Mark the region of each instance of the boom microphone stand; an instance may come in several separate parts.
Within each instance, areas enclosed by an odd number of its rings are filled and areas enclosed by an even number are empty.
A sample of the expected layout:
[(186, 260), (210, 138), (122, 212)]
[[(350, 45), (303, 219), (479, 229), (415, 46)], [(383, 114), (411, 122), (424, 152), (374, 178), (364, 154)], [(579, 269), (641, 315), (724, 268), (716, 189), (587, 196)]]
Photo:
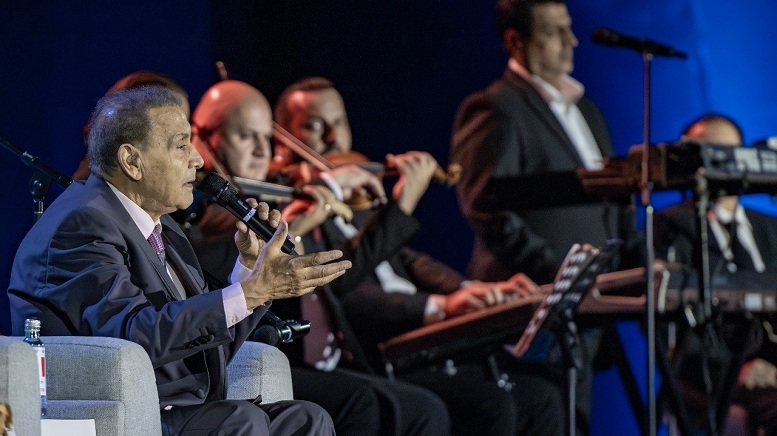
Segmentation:
[(653, 216), (654, 210), (651, 197), (652, 187), (649, 162), (651, 91), (651, 66), (654, 55), (672, 57), (687, 58), (686, 54), (675, 50), (670, 47), (651, 40), (636, 38), (617, 33), (608, 29), (598, 28), (592, 34), (592, 40), (597, 43), (608, 46), (617, 46), (634, 50), (641, 52), (643, 63), (643, 148), (641, 166), (641, 181), (640, 186), (641, 200), (646, 212), (646, 226), (645, 231), (646, 249), (647, 345), (648, 349), (647, 378), (648, 420), (648, 435), (653, 436), (657, 434), (657, 417), (655, 383), (656, 361), (656, 337), (655, 314), (656, 307), (653, 268), (655, 261), (655, 253), (653, 243)]
[(57, 182), (62, 186), (67, 187), (72, 183), (72, 179), (55, 170), (41, 160), (37, 157), (16, 147), (6, 140), (0, 137), (0, 144), (6, 149), (20, 158), (22, 162), (36, 170), (31, 178), (29, 186), (33, 198), (34, 208), (34, 220), (36, 221), (43, 215), (45, 197), (53, 180)]

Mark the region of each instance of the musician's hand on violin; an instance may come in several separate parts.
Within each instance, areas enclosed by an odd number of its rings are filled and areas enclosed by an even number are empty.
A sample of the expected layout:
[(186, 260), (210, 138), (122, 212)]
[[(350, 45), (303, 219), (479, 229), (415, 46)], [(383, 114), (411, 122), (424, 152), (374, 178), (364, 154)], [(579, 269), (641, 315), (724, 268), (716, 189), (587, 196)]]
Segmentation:
[(403, 154), (397, 155), (390, 154), (386, 156), (387, 164), (396, 168), (400, 176), (393, 189), (392, 194), (399, 207), (408, 215), (413, 213), (420, 199), (427, 189), (431, 179), (438, 166), (437, 162), (429, 153), (417, 151), (412, 151)]
[[(253, 268), (261, 249), (266, 242), (256, 236), (254, 232), (250, 231), (243, 221), (238, 221), (236, 225), (237, 231), (234, 239), (239, 252), (239, 259), (241, 263), (249, 269)], [(280, 222), (281, 214), (278, 210), (274, 210), (270, 211), (268, 203), (263, 202), (259, 203), (254, 198), (248, 198), (246, 201), (250, 206), (256, 209), (256, 216), (261, 220), (268, 221), (273, 228), (277, 228)]]
[(351, 164), (337, 167), (327, 172), (330, 176), (331, 175), (343, 191), (343, 201), (349, 202), (355, 198), (365, 197), (378, 199), (382, 202), (385, 202), (386, 195), (381, 181), (373, 174), (355, 165)]

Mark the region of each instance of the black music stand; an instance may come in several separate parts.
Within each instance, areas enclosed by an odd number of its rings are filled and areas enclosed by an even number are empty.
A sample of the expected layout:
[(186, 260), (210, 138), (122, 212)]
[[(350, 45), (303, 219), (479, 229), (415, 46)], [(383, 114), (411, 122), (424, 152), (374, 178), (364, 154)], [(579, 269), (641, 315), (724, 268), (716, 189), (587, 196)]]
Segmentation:
[[(533, 321), (545, 321), (539, 326), (546, 328), (555, 335), (562, 352), (562, 358), (567, 376), (567, 399), (568, 431), (570, 436), (577, 436), (576, 413), (576, 392), (577, 376), (583, 365), (577, 326), (575, 319), (578, 304), (582, 301), (584, 296), (592, 289), (599, 274), (608, 272), (614, 254), (624, 242), (616, 239), (606, 241), (605, 247), (581, 264), (568, 266), (566, 259), (554, 283), (553, 292), (544, 298), (546, 302), (538, 307), (532, 322), (527, 327), (527, 332), (536, 326)], [(534, 335), (530, 335), (526, 343), (523, 336), (516, 347), (525, 350), (529, 348)], [(575, 246), (568, 256), (587, 255), (576, 251)]]

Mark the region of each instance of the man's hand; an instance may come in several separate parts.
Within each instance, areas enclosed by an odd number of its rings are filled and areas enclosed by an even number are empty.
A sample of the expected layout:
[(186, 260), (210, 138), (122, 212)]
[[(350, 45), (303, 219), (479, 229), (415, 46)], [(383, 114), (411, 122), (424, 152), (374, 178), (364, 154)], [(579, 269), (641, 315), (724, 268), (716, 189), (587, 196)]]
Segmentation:
[[(296, 236), (303, 236), (324, 222), (333, 212), (332, 204), (336, 204), (338, 201), (332, 191), (323, 186), (317, 185), (306, 185), (302, 187), (303, 191), (312, 197), (314, 201), (303, 199), (295, 199), (284, 208), (281, 215), (282, 219), (290, 223), (289, 234)], [(299, 254), (302, 247), (298, 246), (297, 250)]]
[[(265, 242), (256, 236), (256, 234), (248, 229), (247, 225), (242, 221), (238, 221), (236, 225), (238, 230), (235, 235), (235, 242), (239, 251), (239, 259), (241, 263), (249, 269), (253, 268), (260, 251)], [(254, 198), (250, 198), (245, 201), (251, 206), (256, 209), (256, 215), (259, 219), (267, 221), (272, 227), (277, 228), (281, 219), (281, 213), (276, 210), (269, 211), (269, 206), (266, 202), (258, 203)]]
[(416, 151), (412, 151), (399, 155), (388, 154), (386, 158), (388, 164), (397, 168), (400, 176), (393, 189), (392, 194), (400, 209), (408, 215), (413, 213), (420, 199), (427, 189), (431, 179), (438, 165), (436, 161), (429, 153)]
[(344, 165), (333, 169), (327, 172), (337, 183), (341, 188), (343, 192), (343, 201), (348, 202), (355, 198), (366, 197), (379, 199), (381, 202), (385, 202), (386, 195), (382, 183), (376, 176), (365, 170), (355, 165)]
[(445, 308), (446, 317), (451, 317), (520, 299), (528, 296), (539, 291), (539, 287), (523, 273), (518, 273), (506, 281), (498, 282), (486, 282), (472, 281), (466, 286), (446, 297)]
[(245, 295), (247, 306), (251, 310), (271, 300), (301, 296), (311, 291), (316, 287), (330, 282), (344, 273), (351, 265), (351, 261), (341, 261), (329, 264), (327, 263), (342, 257), (342, 252), (337, 250), (294, 256), (285, 255), (280, 250), (286, 238), (288, 230), (288, 224), (281, 220), (273, 237), (267, 243), (262, 246), (254, 266), (248, 278), (240, 282)]

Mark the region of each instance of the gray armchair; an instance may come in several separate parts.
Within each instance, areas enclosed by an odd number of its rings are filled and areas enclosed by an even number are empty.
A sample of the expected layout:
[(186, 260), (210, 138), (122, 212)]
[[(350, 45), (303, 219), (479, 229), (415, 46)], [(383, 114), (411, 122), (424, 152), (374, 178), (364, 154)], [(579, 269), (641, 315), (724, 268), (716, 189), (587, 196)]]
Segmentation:
[[(143, 348), (132, 342), (114, 338), (94, 337), (46, 337), (42, 338), (47, 350), (48, 417), (56, 419), (94, 419), (98, 435), (161, 435), (159, 405), (153, 370), (149, 359)], [(261, 394), (265, 403), (292, 398), (291, 377), (287, 358), (279, 349), (264, 344), (247, 342), (240, 349), (228, 367), (228, 397), (235, 399), (252, 399)], [(31, 397), (25, 399), (26, 403), (11, 403), (15, 416), (17, 435), (40, 434), (38, 416), (20, 416), (16, 409), (39, 411), (39, 399), (36, 383)], [(26, 364), (26, 369), (33, 368), (31, 375), (16, 377), (17, 369), (24, 365), (17, 363), (7, 373), (13, 372), (15, 378), (38, 381), (34, 368), (34, 352), (18, 338), (2, 338), (15, 348), (6, 352), (0, 352), (0, 356), (15, 357), (16, 349), (32, 353), (32, 364)], [(20, 432), (24, 425), (28, 425), (32, 432)], [(4, 389), (0, 385), (0, 400)], [(32, 406), (22, 406), (31, 402)]]
[(18, 338), (0, 336), (0, 401), (9, 404), (14, 414), (14, 426), (17, 436), (40, 436), (40, 401), (36, 357), (35, 353), (29, 345), (24, 343)]

